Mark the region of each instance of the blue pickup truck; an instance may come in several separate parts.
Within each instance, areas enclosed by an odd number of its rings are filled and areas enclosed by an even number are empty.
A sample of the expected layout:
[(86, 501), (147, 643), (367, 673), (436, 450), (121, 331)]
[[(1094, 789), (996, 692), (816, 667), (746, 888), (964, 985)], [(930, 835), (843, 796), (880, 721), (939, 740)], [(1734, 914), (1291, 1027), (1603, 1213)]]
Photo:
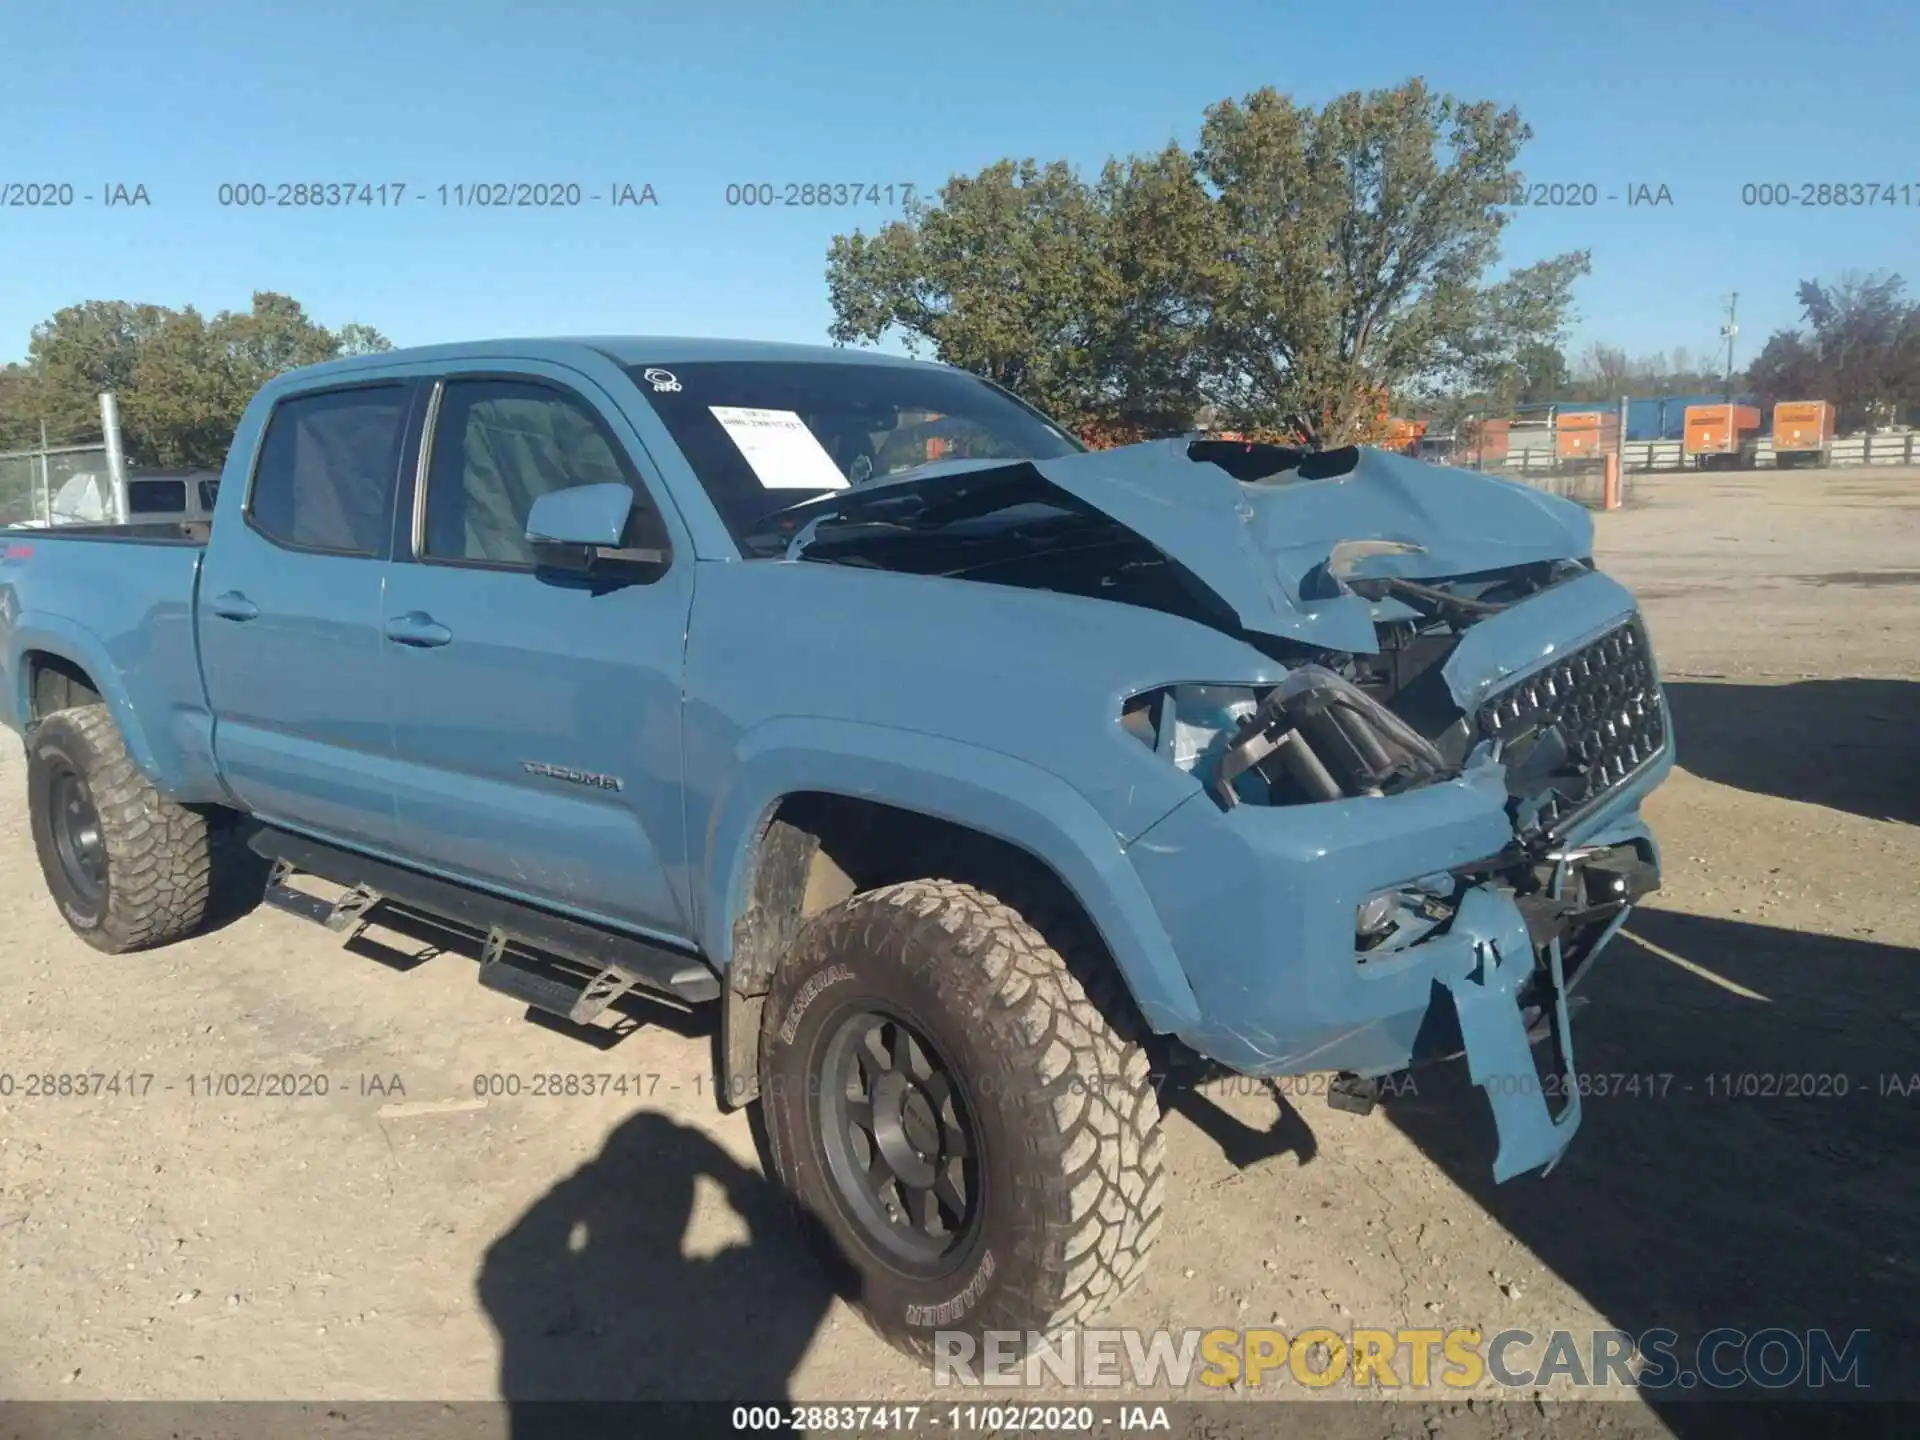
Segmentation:
[(1094, 453), (1000, 387), (947, 367), (840, 349), (661, 338), (485, 342), (393, 352), (290, 371), (255, 396), (238, 427), (210, 522), (9, 531), (0, 560), (0, 714), (26, 741), (32, 831), (51, 896), (81, 939), (116, 954), (191, 935), (233, 894), (351, 930), (390, 909), (473, 935), (484, 985), (585, 1024), (630, 991), (716, 1005), (717, 1093), (731, 1106), (757, 1101), (769, 1164), (886, 1338), (923, 1355), (939, 1330), (1043, 1333), (1088, 1318), (1136, 1279), (1159, 1227), (1165, 1187), (1153, 1055), (1193, 1056), (1250, 1076), (1325, 1075), (1334, 1101), (1364, 1111), (1409, 1066), (1461, 1056), (1492, 1109), (1496, 1179), (1553, 1166), (1579, 1123), (1567, 997), (1638, 899), (1658, 885), (1658, 851), (1637, 807), (1673, 764), (1669, 713), (1634, 598), (1594, 567), (1587, 512), (1523, 485), (1382, 453), (1173, 438)]

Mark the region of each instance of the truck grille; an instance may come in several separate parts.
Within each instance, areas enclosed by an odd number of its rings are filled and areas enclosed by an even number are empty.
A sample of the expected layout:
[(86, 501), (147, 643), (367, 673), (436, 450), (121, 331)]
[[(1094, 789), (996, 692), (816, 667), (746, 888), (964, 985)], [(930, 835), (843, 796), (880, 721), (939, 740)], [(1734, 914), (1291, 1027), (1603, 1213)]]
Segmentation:
[(1523, 838), (1562, 830), (1661, 752), (1667, 741), (1665, 718), (1646, 633), (1637, 615), (1553, 664), (1500, 692), (1480, 708), (1476, 717), (1482, 737), (1502, 742), (1518, 830)]

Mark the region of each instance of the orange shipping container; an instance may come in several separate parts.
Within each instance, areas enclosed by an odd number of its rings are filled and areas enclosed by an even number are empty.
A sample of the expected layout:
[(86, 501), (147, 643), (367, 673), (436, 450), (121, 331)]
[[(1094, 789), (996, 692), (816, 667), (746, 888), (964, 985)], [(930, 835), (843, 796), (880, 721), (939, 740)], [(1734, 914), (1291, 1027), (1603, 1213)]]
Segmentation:
[(1776, 452), (1818, 451), (1829, 447), (1835, 435), (1835, 409), (1829, 401), (1809, 401), (1805, 402), (1784, 402), (1775, 406), (1773, 418), (1773, 445)]
[(1561, 458), (1588, 458), (1606, 454), (1618, 448), (1619, 434), (1619, 414), (1617, 410), (1570, 412), (1559, 415), (1555, 423), (1556, 451)]
[(1739, 450), (1741, 440), (1760, 426), (1760, 412), (1752, 406), (1720, 403), (1688, 406), (1685, 413), (1684, 430), (1684, 452), (1689, 455), (1734, 453)]
[(1484, 419), (1471, 426), (1469, 443), (1471, 452), (1483, 462), (1503, 460), (1509, 454), (1511, 421), (1507, 419)]

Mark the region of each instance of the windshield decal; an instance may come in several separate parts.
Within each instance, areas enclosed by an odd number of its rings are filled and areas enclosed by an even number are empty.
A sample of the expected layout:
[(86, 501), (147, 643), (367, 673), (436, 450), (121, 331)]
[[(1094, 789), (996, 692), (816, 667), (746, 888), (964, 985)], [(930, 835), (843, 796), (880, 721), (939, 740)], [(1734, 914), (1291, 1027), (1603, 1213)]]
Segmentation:
[(710, 411), (738, 448), (765, 490), (835, 490), (848, 488), (848, 481), (823, 446), (795, 411), (711, 405)]
[(655, 393), (679, 392), (683, 388), (677, 377), (670, 371), (659, 368), (648, 368), (643, 373), (643, 377), (651, 386)]

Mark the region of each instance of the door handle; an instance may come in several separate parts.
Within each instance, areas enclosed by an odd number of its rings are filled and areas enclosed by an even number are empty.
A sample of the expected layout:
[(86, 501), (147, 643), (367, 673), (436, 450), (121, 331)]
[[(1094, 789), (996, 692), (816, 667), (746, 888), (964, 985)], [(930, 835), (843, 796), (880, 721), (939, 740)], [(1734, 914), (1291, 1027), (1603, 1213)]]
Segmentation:
[(385, 628), (386, 636), (397, 643), (416, 647), (431, 648), (448, 644), (453, 638), (451, 630), (435, 621), (424, 611), (413, 611), (389, 619)]
[(258, 617), (259, 607), (239, 591), (227, 591), (208, 602), (210, 610), (216, 615), (233, 621), (248, 621)]

